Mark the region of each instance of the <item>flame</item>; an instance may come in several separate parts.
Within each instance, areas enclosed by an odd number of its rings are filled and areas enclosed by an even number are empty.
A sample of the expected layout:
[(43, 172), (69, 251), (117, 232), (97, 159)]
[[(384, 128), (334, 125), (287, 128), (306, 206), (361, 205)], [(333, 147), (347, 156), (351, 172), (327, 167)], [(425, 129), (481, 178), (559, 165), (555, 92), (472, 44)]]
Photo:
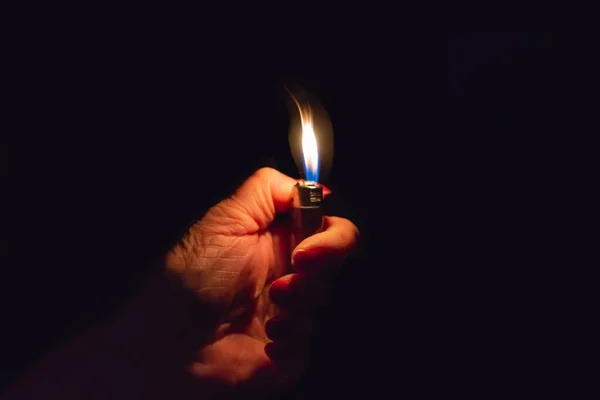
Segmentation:
[(316, 136), (314, 131), (313, 116), (312, 110), (309, 104), (308, 104), (303, 108), (293, 95), (292, 97), (298, 108), (300, 114), (302, 129), (302, 148), (304, 163), (305, 173), (307, 181), (318, 182), (319, 168), (319, 157)]

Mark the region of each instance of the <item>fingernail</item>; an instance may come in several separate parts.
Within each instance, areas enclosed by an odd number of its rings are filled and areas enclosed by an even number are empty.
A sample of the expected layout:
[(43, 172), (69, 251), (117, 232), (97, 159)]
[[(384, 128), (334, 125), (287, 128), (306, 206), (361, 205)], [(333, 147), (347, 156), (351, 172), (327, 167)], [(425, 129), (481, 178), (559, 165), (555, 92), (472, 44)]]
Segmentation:
[(273, 282), (272, 281), (271, 287), (275, 289), (274, 290), (286, 289), (290, 284), (290, 279), (278, 279)]
[(301, 264), (305, 262), (309, 261), (314, 258), (315, 254), (309, 250), (299, 249), (293, 254), (292, 259), (292, 266), (296, 266), (299, 262)]
[(272, 301), (276, 303), (280, 303), (285, 302), (288, 289), (290, 282), (285, 280), (279, 280), (272, 283), (269, 291), (269, 295)]

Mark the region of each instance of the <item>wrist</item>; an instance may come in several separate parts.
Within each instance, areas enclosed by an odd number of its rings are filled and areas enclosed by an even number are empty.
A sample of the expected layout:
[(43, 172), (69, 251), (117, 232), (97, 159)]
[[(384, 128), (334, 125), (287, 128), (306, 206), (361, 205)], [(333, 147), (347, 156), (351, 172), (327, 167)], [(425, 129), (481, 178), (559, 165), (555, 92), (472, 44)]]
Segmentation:
[(193, 359), (210, 332), (213, 325), (202, 311), (193, 308), (194, 302), (186, 298), (185, 291), (181, 290), (159, 270), (152, 273), (137, 292), (115, 316), (71, 338), (68, 342), (49, 353), (8, 390), (6, 399), (52, 398), (71, 399), (142, 398), (146, 399), (163, 398), (178, 398), (190, 392), (196, 392), (199, 382), (195, 382), (185, 369)]
[(202, 345), (212, 332), (212, 324), (208, 323), (209, 317), (203, 310), (199, 310), (193, 298), (175, 282), (170, 279), (163, 270), (158, 269), (152, 272), (118, 315), (109, 322), (107, 330), (118, 344), (115, 363), (121, 363), (125, 373), (135, 378), (138, 393), (143, 394), (142, 398), (169, 398), (181, 393), (193, 390), (197, 384), (187, 372), (187, 368), (193, 360)]
[(155, 398), (148, 395), (163, 385), (162, 381), (168, 372), (173, 373), (176, 367), (167, 350), (173, 343), (176, 330), (180, 329), (182, 322), (177, 322), (176, 313), (168, 311), (169, 299), (161, 285), (159, 273), (153, 273), (144, 283), (140, 289), (116, 315), (70, 337), (67, 342), (48, 353), (30, 370), (11, 387), (7, 394), (7, 399), (46, 398), (60, 398), (68, 400), (80, 398), (93, 399), (118, 398)]

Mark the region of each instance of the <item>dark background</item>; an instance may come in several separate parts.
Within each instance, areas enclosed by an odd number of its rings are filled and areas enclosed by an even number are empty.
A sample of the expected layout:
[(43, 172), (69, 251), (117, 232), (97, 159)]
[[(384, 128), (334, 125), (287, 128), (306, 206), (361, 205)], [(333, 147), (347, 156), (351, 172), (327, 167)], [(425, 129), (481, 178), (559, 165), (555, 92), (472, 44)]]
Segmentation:
[(2, 385), (11, 382), (47, 351), (76, 332), (111, 315), (184, 229), (255, 169), (266, 164), (296, 176), (287, 141), (288, 114), (278, 85), (286, 80), (300, 83), (320, 99), (330, 114), (335, 131), (335, 156), (330, 178), (332, 212), (353, 219), (362, 231), (362, 250), (338, 279), (332, 305), (324, 311), (320, 333), (316, 336), (308, 390), (322, 385), (321, 393), (374, 393), (391, 387), (399, 393), (414, 391), (485, 395), (530, 380), (541, 359), (552, 356), (542, 350), (546, 339), (538, 331), (548, 306), (535, 295), (545, 276), (537, 273), (548, 251), (539, 233), (548, 234), (558, 222), (551, 210), (555, 202), (552, 182), (567, 180), (561, 167), (570, 152), (559, 131), (565, 119), (564, 94), (576, 78), (565, 65), (565, 49), (573, 51), (571, 41), (545, 33), (479, 33), (417, 34), (363, 41), (335, 39), (317, 44), (304, 57), (293, 46), (215, 45), (132, 35), (125, 37), (82, 37), (63, 45), (43, 46), (30, 98), (37, 108), (29, 116), (36, 128), (21, 132), (24, 154), (8, 165), (19, 207), (5, 214), (15, 223), (6, 234), (13, 257), (3, 269)]

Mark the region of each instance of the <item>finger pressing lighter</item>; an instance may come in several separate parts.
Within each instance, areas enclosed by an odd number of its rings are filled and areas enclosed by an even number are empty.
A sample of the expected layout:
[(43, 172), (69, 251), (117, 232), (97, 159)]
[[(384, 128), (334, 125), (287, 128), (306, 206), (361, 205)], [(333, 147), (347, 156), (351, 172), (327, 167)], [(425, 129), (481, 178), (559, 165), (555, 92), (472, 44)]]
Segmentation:
[(293, 157), (302, 177), (293, 188), (291, 194), (294, 247), (302, 240), (320, 231), (323, 226), (323, 214), (322, 204), (324, 197), (323, 185), (319, 182), (327, 178), (333, 160), (333, 129), (328, 115), (321, 103), (304, 89), (297, 85), (287, 85), (286, 88), (291, 100), (288, 104), (290, 109), (291, 119), (289, 135), (289, 143)]

